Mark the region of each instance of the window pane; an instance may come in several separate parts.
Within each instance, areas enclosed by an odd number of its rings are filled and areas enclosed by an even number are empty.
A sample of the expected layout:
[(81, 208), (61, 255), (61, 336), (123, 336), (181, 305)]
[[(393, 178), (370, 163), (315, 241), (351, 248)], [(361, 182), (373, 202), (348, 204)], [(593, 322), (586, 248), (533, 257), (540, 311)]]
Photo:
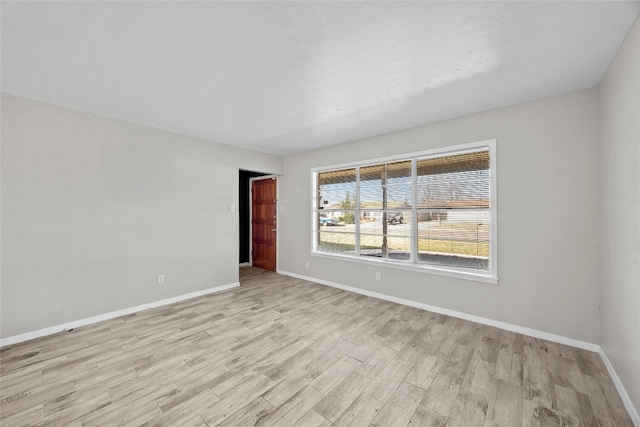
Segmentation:
[(390, 236), (388, 238), (388, 258), (392, 260), (406, 261), (410, 261), (411, 247), (411, 239), (402, 237)]
[(361, 256), (376, 257), (382, 257), (383, 235), (364, 235), (360, 234), (360, 252)]
[(466, 153), (423, 159), (417, 161), (417, 172), (418, 176), (435, 175), (472, 171), (489, 170), (490, 166), (489, 150)]
[(383, 203), (386, 199), (387, 204), (386, 208), (396, 208), (409, 207), (411, 198), (411, 161), (398, 162), (368, 166), (360, 168), (360, 205), (362, 209), (384, 209)]
[(382, 235), (384, 226), (383, 225), (383, 211), (368, 211), (362, 212), (361, 210), (360, 232), (361, 234)]
[(410, 236), (411, 228), (411, 211), (386, 211), (386, 224), (387, 222), (386, 234), (400, 236)]
[(490, 186), (489, 153), (487, 152), (469, 153), (439, 158), (417, 160), (417, 199), (419, 208), (454, 208), (458, 209), (483, 207), (487, 209), (490, 205)]
[(411, 248), (411, 238), (405, 237), (390, 236), (378, 235), (360, 235), (360, 250), (361, 256), (368, 257), (373, 257), (401, 261), (406, 261), (410, 260)]
[(318, 208), (322, 210), (353, 210), (356, 206), (356, 192), (355, 188), (343, 188), (345, 189), (333, 190), (321, 190), (319, 193)]
[(379, 165), (368, 166), (360, 168), (360, 205), (361, 209), (383, 209), (383, 183), (385, 175), (385, 167), (384, 163)]
[(382, 229), (381, 226), (383, 215), (383, 211), (379, 210), (360, 210), (360, 218), (361, 230), (375, 230), (373, 231), (367, 231), (373, 233), (380, 234)]
[(355, 213), (352, 211), (321, 211), (318, 212), (317, 220), (323, 231), (334, 233), (355, 233)]
[(440, 176), (418, 177), (417, 193), (418, 205), (419, 208), (457, 208), (462, 209), (467, 208), (490, 207), (490, 178), (481, 172), (477, 172), (475, 178), (461, 179), (461, 174), (449, 174), (446, 176)]
[[(365, 234), (376, 234), (381, 235), (385, 234), (398, 236), (411, 237), (411, 217), (412, 215), (410, 210), (404, 211), (397, 211), (386, 211), (386, 216), (384, 211), (360, 211), (360, 233)], [(386, 225), (384, 220), (386, 218)]]
[(404, 161), (389, 163), (387, 163), (387, 184), (390, 185), (411, 185), (411, 179), (412, 171), (411, 160), (406, 160), (408, 161)]
[(336, 210), (345, 209), (355, 209), (356, 197), (356, 172), (355, 168), (318, 173), (317, 183), (318, 181), (317, 205), (319, 209), (332, 209)]
[(486, 210), (447, 210), (443, 211), (431, 210), (419, 210), (418, 215), (418, 262), (443, 266), (467, 268), (485, 271), (489, 269), (490, 245), (490, 212)]
[(377, 187), (381, 186), (384, 170), (385, 172), (385, 164), (380, 164), (376, 165), (366, 166), (360, 168), (360, 183), (361, 187)]
[(320, 231), (318, 234), (318, 238), (317, 247), (318, 251), (327, 252), (355, 254), (355, 234), (350, 233), (328, 232)]
[(411, 184), (406, 185), (388, 185), (387, 190), (387, 209), (394, 209), (411, 208), (412, 191)]
[(350, 185), (355, 188), (356, 178), (356, 172), (355, 168), (346, 169), (326, 172), (318, 172), (318, 186), (322, 189), (328, 189), (335, 188), (342, 185)]

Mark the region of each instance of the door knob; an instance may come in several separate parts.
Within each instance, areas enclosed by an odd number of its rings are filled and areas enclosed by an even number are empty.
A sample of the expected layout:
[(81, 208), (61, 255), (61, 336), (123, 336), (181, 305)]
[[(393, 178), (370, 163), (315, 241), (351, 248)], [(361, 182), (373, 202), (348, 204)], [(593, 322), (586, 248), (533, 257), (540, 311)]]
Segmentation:
[(276, 228), (272, 228), (271, 232), (272, 230), (272, 232), (276, 232)]

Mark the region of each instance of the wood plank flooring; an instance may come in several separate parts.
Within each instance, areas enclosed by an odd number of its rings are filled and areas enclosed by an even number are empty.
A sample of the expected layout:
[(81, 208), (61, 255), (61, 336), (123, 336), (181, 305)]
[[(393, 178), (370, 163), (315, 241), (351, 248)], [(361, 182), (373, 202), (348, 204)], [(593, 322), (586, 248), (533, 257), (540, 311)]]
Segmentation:
[(633, 426), (598, 354), (502, 330), (327, 287), (245, 266), (240, 272), (242, 287), (153, 309), (4, 348), (0, 353), (0, 422), (2, 426), (41, 425), (82, 426), (140, 425), (221, 426), (447, 426)]

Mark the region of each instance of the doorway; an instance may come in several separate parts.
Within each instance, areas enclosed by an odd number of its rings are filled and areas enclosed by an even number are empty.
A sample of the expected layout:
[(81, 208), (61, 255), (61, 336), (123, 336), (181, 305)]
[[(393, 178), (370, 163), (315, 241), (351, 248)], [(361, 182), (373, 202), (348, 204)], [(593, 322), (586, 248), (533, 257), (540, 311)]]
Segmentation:
[(251, 265), (251, 216), (250, 179), (252, 178), (268, 176), (269, 174), (259, 172), (244, 170), (239, 170), (239, 201), (238, 205), (239, 223), (239, 265), (244, 266)]
[(277, 178), (274, 176), (250, 178), (251, 196), (251, 264), (252, 266), (276, 272), (277, 238)]

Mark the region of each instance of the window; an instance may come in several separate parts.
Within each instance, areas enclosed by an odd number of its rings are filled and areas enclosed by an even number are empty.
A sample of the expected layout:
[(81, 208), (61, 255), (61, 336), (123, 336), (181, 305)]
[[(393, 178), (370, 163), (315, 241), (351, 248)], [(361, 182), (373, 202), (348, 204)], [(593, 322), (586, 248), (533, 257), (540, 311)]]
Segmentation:
[(384, 263), (390, 266), (457, 276), (497, 283), (495, 205), (495, 140), (466, 145), (359, 163), (312, 170), (313, 199), (312, 254), (373, 263)]

